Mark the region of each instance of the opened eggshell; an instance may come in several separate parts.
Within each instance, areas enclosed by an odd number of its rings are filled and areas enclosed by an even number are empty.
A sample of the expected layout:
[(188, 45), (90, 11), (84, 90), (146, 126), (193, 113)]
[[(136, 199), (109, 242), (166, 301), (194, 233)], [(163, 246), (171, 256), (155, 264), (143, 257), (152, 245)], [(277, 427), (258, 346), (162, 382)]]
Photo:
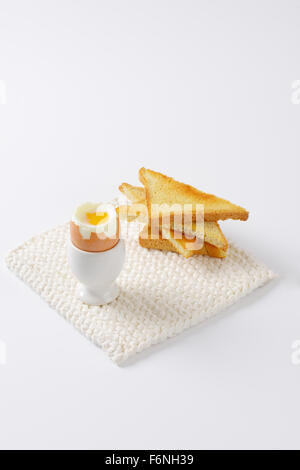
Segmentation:
[(84, 239), (81, 234), (79, 226), (72, 221), (70, 223), (70, 234), (71, 240), (75, 247), (76, 247), (80, 250), (88, 252), (104, 252), (109, 250), (113, 248), (118, 244), (119, 240), (119, 221), (118, 221), (116, 237), (112, 238), (108, 238), (103, 235), (92, 232), (89, 239)]

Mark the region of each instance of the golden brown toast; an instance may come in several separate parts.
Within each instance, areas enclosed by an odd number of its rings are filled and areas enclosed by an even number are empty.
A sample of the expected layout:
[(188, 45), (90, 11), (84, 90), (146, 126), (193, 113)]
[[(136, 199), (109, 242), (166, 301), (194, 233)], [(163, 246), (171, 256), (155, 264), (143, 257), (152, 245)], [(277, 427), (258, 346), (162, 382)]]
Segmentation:
[[(120, 206), (120, 216), (122, 220), (134, 221), (138, 218), (139, 222), (144, 223), (148, 223), (147, 216), (147, 210), (146, 206), (144, 211), (142, 208), (142, 204), (146, 204), (145, 198), (146, 194), (145, 189), (140, 187), (132, 186), (124, 182), (119, 188), (122, 193), (134, 204), (128, 207), (128, 215), (127, 217), (126, 206)], [(184, 224), (185, 236), (192, 236), (196, 237), (202, 241), (204, 233), (204, 241), (221, 249), (227, 251), (228, 243), (217, 222), (206, 222), (198, 228), (196, 222), (188, 224)], [(169, 226), (176, 232), (183, 233), (183, 228), (182, 224), (178, 224), (173, 220)], [(144, 199), (140, 199), (143, 195)]]
[(187, 241), (186, 239), (181, 240), (177, 240), (174, 238), (165, 239), (161, 232), (159, 239), (151, 239), (151, 230), (146, 226), (141, 233), (139, 238), (139, 242), (142, 247), (150, 249), (154, 249), (162, 251), (169, 251), (177, 253), (187, 258), (196, 255), (204, 255), (217, 258), (225, 258), (227, 254), (227, 250), (222, 250), (205, 242), (202, 247), (197, 250), (192, 250), (189, 248), (191, 241)]
[(120, 192), (126, 196), (131, 202), (136, 203), (141, 203), (139, 202), (145, 203), (146, 197), (146, 192), (144, 188), (142, 187), (137, 187), (126, 183), (122, 183), (119, 187)]
[(197, 205), (203, 205), (204, 209), (204, 220), (210, 222), (215, 222), (219, 220), (233, 219), (242, 220), (247, 220), (250, 214), (244, 209), (224, 199), (219, 198), (213, 195), (202, 192), (191, 186), (178, 182), (174, 179), (157, 172), (143, 168), (139, 170), (139, 178), (145, 188), (148, 211), (152, 219), (169, 215), (169, 211), (166, 212), (166, 209), (161, 209), (153, 214), (153, 204), (158, 205), (166, 204), (170, 207), (178, 203), (181, 207), (181, 214), (185, 205), (189, 204), (192, 205), (192, 213), (193, 221), (196, 221), (196, 213)]
[(171, 244), (169, 240), (165, 240), (160, 237), (160, 239), (156, 240), (151, 240), (151, 232), (150, 232), (148, 237), (148, 227), (145, 227), (143, 231), (140, 233), (139, 240), (139, 244), (143, 247), (149, 249), (155, 249), (161, 251), (168, 251), (176, 253), (178, 253), (177, 249)]
[(186, 258), (189, 258), (194, 255), (206, 255), (205, 243), (201, 240), (193, 239), (195, 240), (188, 240), (184, 238), (179, 239), (175, 239), (174, 232), (167, 230), (163, 228), (161, 230), (161, 235), (163, 240), (167, 239), (176, 250), (180, 254)]

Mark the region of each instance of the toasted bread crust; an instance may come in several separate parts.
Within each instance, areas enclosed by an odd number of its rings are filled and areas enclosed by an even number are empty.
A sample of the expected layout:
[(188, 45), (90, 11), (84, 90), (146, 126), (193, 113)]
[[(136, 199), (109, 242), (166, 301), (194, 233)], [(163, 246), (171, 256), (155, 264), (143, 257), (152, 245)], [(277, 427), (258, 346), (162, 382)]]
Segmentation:
[[(205, 221), (214, 222), (221, 220), (231, 219), (242, 220), (247, 220), (250, 214), (242, 207), (235, 205), (228, 201), (217, 197), (213, 195), (202, 192), (191, 186), (179, 182), (163, 174), (142, 168), (139, 170), (139, 178), (145, 188), (147, 203), (149, 214), (152, 214), (151, 208), (153, 204), (161, 204), (165, 203), (171, 205), (177, 203), (183, 206), (186, 204), (192, 204), (193, 208), (193, 221), (196, 221), (196, 204), (204, 205), (204, 217)], [(152, 219), (157, 219), (157, 214), (148, 216)], [(162, 211), (160, 215), (164, 215)]]
[(208, 243), (205, 243), (205, 245), (207, 253), (208, 256), (211, 257), (223, 259), (227, 257), (228, 245), (227, 248), (223, 250), (219, 248)]

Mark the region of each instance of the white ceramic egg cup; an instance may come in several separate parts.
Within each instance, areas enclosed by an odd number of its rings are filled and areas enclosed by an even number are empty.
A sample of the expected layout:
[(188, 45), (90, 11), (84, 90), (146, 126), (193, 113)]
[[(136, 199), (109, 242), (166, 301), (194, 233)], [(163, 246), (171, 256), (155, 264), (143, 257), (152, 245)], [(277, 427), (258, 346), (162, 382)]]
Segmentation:
[(116, 246), (108, 251), (95, 253), (82, 251), (75, 247), (71, 241), (69, 242), (68, 255), (69, 263), (71, 270), (80, 283), (77, 290), (77, 294), (81, 301), (92, 306), (106, 305), (114, 301), (119, 296), (119, 289), (116, 283), (117, 278), (121, 272), (125, 261), (125, 243), (121, 239)]

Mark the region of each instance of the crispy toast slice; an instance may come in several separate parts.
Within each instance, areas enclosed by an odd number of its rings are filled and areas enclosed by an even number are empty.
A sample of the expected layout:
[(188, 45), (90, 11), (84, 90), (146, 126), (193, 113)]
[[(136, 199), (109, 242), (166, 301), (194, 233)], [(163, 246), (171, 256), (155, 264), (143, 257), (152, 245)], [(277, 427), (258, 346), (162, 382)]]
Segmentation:
[(162, 251), (169, 251), (174, 252), (188, 258), (195, 255), (204, 255), (216, 258), (225, 258), (227, 255), (227, 249), (223, 250), (208, 243), (204, 243), (202, 247), (196, 250), (189, 248), (191, 241), (185, 239), (181, 240), (177, 240), (171, 237), (168, 239), (164, 238), (162, 230), (162, 232), (159, 239), (151, 239), (151, 229), (146, 226), (141, 233), (139, 237), (139, 242), (142, 247), (150, 249), (154, 249)]
[[(142, 204), (146, 204), (146, 193), (145, 188), (133, 186), (127, 183), (123, 183), (119, 188), (122, 193), (133, 203), (132, 207), (129, 206), (126, 212), (126, 207), (120, 207), (120, 213), (123, 219), (127, 218), (128, 221), (133, 221), (138, 218), (139, 222), (146, 223), (148, 222), (147, 215), (147, 210), (145, 206), (145, 211), (142, 210)], [(188, 237), (196, 237), (200, 240), (203, 239), (203, 233), (204, 235), (204, 241), (221, 249), (227, 251), (228, 243), (218, 223), (216, 222), (205, 222), (203, 226), (197, 227), (197, 223), (184, 224), (184, 234)], [(174, 232), (183, 233), (183, 228), (182, 224), (178, 224), (173, 220), (170, 225)], [(141, 199), (142, 196), (145, 199)]]
[(210, 194), (204, 193), (189, 185), (178, 182), (174, 179), (157, 172), (143, 168), (139, 170), (139, 178), (145, 188), (148, 210), (150, 217), (155, 219), (170, 215), (169, 211), (163, 208), (153, 214), (153, 204), (159, 206), (165, 204), (171, 207), (175, 204), (181, 205), (181, 213), (183, 213), (183, 209), (185, 205), (191, 205), (193, 221), (196, 221), (197, 209), (197, 205), (203, 205), (204, 209), (204, 220), (210, 222), (215, 222), (219, 220), (233, 219), (240, 220), (248, 220), (249, 214), (245, 209), (230, 202)]
[(145, 203), (146, 197), (146, 192), (144, 188), (142, 187), (133, 186), (127, 183), (122, 183), (119, 187), (120, 192), (126, 196), (128, 200), (129, 200), (134, 203)]
[(148, 232), (148, 228), (146, 225), (139, 237), (139, 244), (144, 248), (151, 249), (155, 249), (161, 251), (168, 251), (173, 252), (178, 254), (178, 251), (175, 246), (171, 244), (172, 243), (168, 240), (164, 239), (160, 236), (160, 238), (156, 240), (152, 240), (151, 237), (151, 231)]

